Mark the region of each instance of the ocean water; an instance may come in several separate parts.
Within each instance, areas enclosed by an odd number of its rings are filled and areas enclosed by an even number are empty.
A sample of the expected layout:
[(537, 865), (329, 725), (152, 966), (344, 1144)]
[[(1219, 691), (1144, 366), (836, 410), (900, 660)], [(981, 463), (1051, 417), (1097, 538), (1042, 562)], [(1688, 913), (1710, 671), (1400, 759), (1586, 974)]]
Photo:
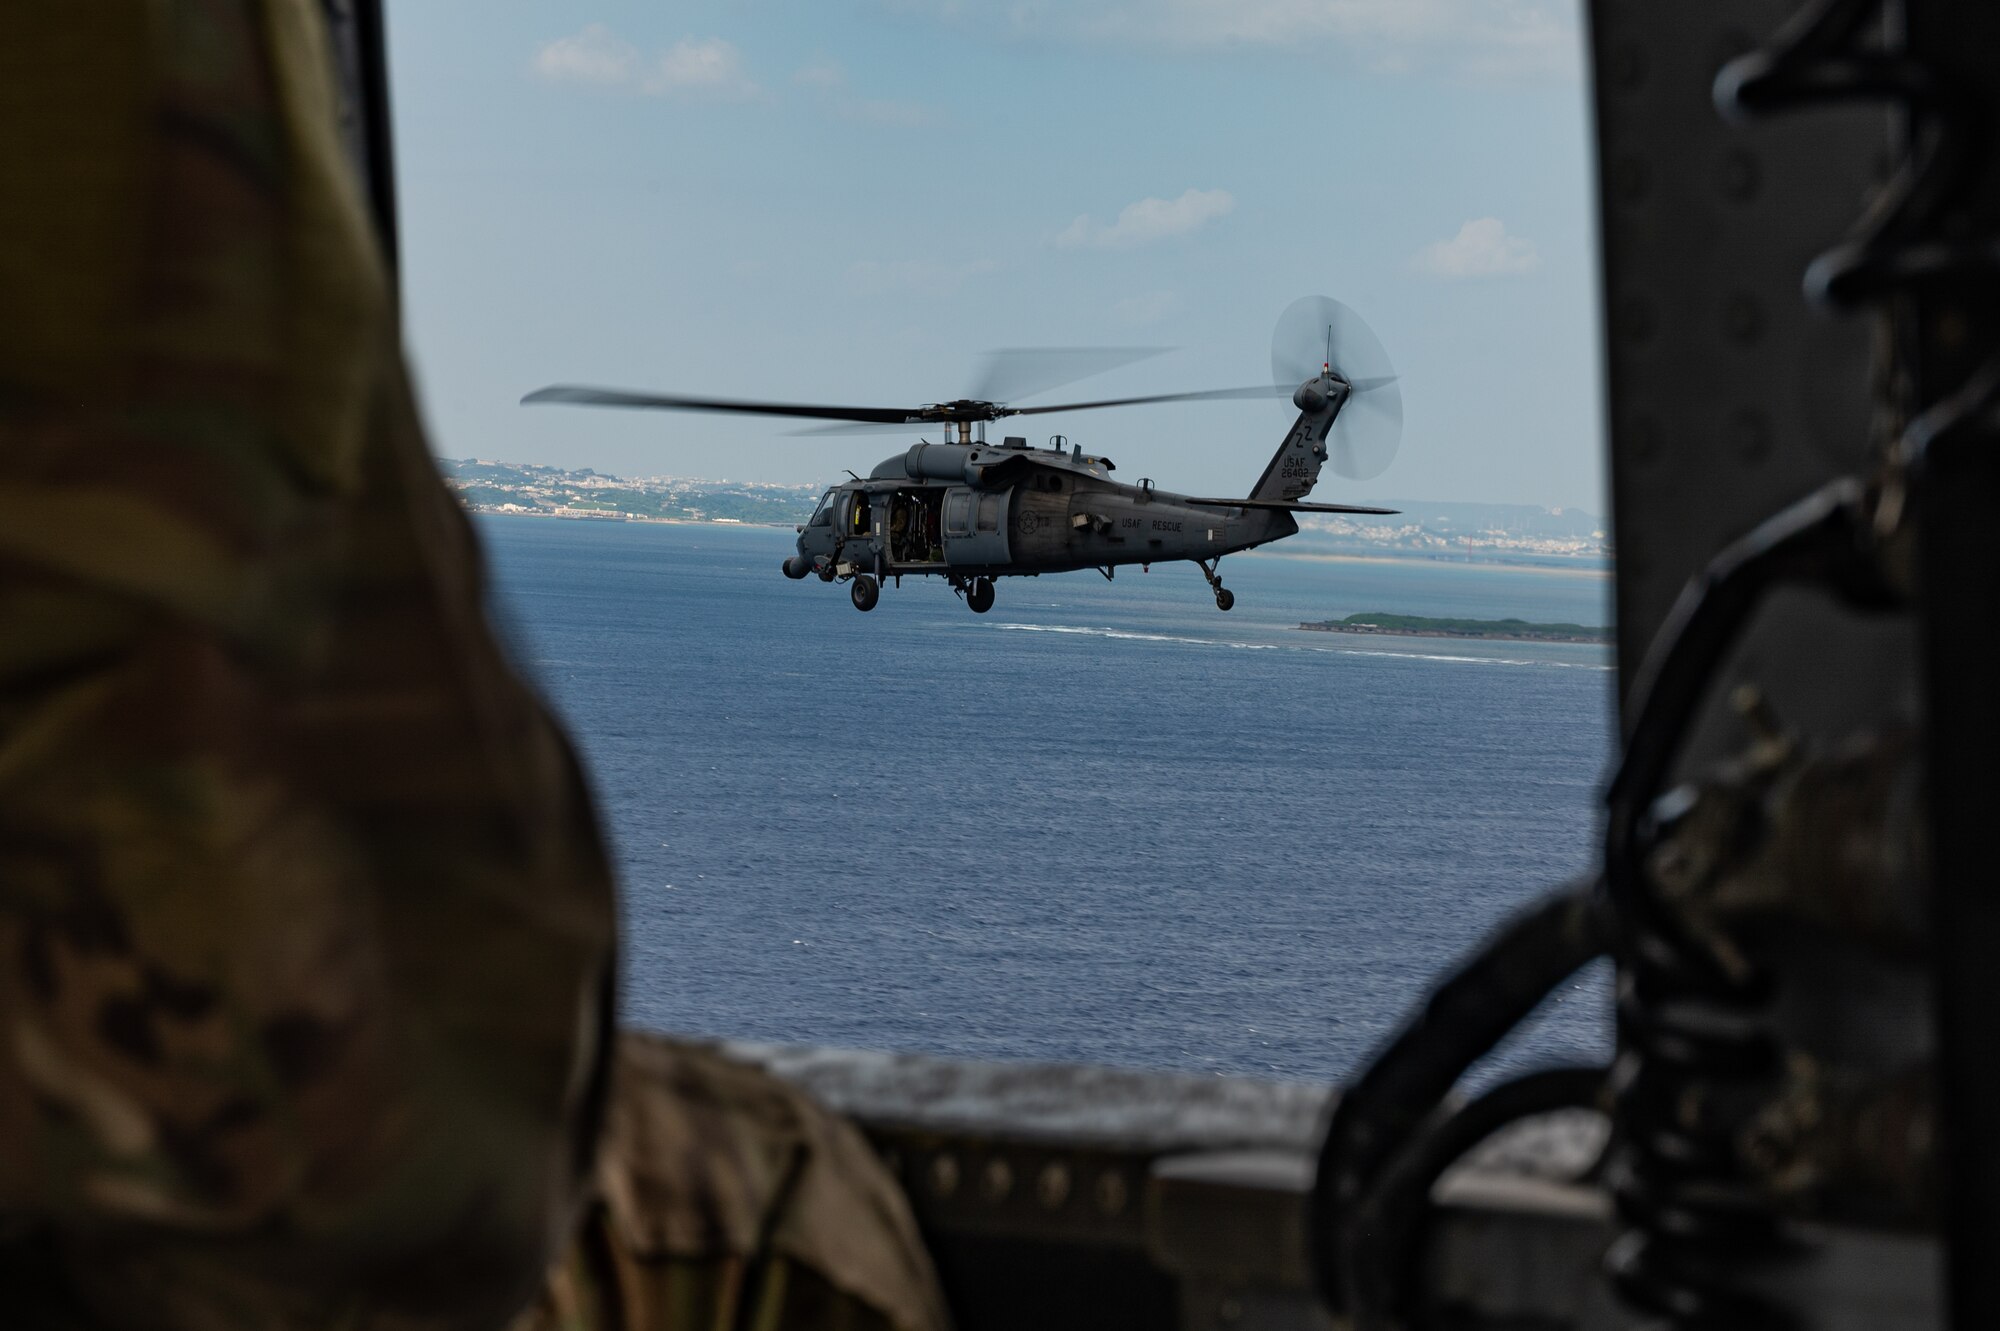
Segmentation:
[[(1512, 908), (1590, 862), (1614, 723), (1609, 648), (1307, 634), (1296, 623), (1366, 610), (1606, 623), (1609, 580), (1599, 574), (1247, 554), (1223, 561), (1236, 609), (1221, 614), (1192, 565), (1002, 581), (994, 610), (976, 617), (938, 580), (913, 579), (858, 614), (843, 587), (781, 577), (789, 530), (592, 523), (482, 518), (503, 630), (582, 748), (622, 874), (624, 1017), (634, 1024), (700, 1035), (1326, 1080), (1345, 1077), (1420, 999), (1425, 984)], [(1494, 1065), (1601, 1055), (1609, 1043), (1602, 977), (1586, 975), (1558, 995)]]

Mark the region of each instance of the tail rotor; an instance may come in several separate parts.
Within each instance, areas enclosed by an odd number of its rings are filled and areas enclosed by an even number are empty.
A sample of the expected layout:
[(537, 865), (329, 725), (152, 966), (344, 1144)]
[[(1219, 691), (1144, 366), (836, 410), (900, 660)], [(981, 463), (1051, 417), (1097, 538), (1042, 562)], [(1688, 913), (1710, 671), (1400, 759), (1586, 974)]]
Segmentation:
[(1329, 464), (1338, 475), (1355, 480), (1370, 480), (1385, 471), (1395, 456), (1402, 432), (1402, 403), (1396, 373), (1384, 347), (1359, 314), (1341, 302), (1325, 296), (1305, 296), (1294, 302), (1279, 318), (1272, 340), (1272, 368), (1275, 385), (1288, 393), (1307, 381), (1328, 373), (1350, 384), (1351, 394), (1334, 421), (1326, 441)]

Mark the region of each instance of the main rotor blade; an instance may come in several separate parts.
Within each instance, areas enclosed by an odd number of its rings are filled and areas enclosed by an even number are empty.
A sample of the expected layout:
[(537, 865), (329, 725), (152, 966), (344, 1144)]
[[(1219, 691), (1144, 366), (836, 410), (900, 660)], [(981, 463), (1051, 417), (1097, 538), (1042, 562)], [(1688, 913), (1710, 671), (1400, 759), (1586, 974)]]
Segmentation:
[(915, 433), (922, 430), (950, 431), (953, 427), (949, 421), (929, 420), (891, 422), (870, 422), (817, 426), (785, 431), (787, 437), (853, 436), (882, 435), (902, 433)]
[(1213, 498), (1185, 498), (1177, 501), (1198, 506), (1223, 508), (1231, 507), (1299, 512), (1362, 515), (1396, 515), (1401, 511), (1378, 507), (1301, 501)]
[(812, 418), (896, 425), (924, 423), (920, 410), (807, 404), (655, 394), (573, 385), (556, 385), (534, 391), (521, 399), (523, 404), (545, 403)]
[(1139, 396), (1083, 402), (1004, 409), (1003, 415), (1023, 415), (1095, 409), (1120, 406), (1186, 401), (1263, 399), (1289, 396), (1297, 386), (1262, 385), (1238, 388)]
[(973, 400), (1005, 403), (1031, 397), (1075, 381), (1164, 353), (1169, 347), (1054, 347), (1050, 348), (1011, 348), (988, 351), (981, 359), (974, 387), (965, 395)]

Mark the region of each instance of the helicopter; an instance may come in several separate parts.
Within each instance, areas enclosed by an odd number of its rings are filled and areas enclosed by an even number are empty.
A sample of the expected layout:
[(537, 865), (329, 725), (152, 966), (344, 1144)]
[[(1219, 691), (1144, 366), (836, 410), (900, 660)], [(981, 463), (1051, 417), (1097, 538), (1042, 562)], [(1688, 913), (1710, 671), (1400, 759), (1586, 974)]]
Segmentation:
[[(806, 434), (870, 433), (944, 425), (945, 442), (924, 441), (825, 491), (781, 569), (788, 578), (848, 582), (853, 605), (864, 613), (877, 605), (883, 586), (907, 576), (941, 576), (976, 614), (993, 608), (997, 578), (1095, 569), (1110, 580), (1119, 566), (1185, 561), (1197, 564), (1223, 612), (1236, 602), (1218, 574), (1220, 559), (1297, 533), (1296, 512), (1392, 516), (1395, 509), (1306, 501), (1325, 463), (1345, 478), (1367, 479), (1385, 470), (1400, 438), (1402, 398), (1387, 353), (1357, 312), (1326, 296), (1306, 296), (1283, 312), (1273, 336), (1273, 385), (1030, 406), (1008, 403), (1155, 353), (1150, 348), (1020, 349), (991, 353), (980, 394), (911, 409), (834, 406), (667, 395), (571, 385), (549, 386), (524, 396), (523, 404), (548, 403), (825, 419), (845, 424), (799, 431)], [(1001, 418), (1164, 402), (1256, 398), (1287, 394), (1299, 413), (1260, 478), (1244, 497), (1198, 497), (1112, 480), (1113, 462), (1055, 435), (1046, 447), (1032, 447), (1022, 435), (988, 443), (984, 427)]]

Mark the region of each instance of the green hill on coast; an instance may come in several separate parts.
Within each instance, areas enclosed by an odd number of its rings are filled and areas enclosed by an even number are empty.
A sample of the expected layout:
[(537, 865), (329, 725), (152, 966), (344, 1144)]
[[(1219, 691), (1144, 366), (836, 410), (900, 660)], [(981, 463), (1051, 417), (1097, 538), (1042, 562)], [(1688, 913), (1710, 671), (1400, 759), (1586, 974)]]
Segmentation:
[(1364, 611), (1342, 619), (1300, 623), (1301, 630), (1365, 634), (1378, 633), (1412, 636), (1592, 643), (1611, 643), (1612, 637), (1610, 628), (1564, 623), (1535, 623), (1516, 618), (1489, 620), (1462, 618), (1438, 618)]

